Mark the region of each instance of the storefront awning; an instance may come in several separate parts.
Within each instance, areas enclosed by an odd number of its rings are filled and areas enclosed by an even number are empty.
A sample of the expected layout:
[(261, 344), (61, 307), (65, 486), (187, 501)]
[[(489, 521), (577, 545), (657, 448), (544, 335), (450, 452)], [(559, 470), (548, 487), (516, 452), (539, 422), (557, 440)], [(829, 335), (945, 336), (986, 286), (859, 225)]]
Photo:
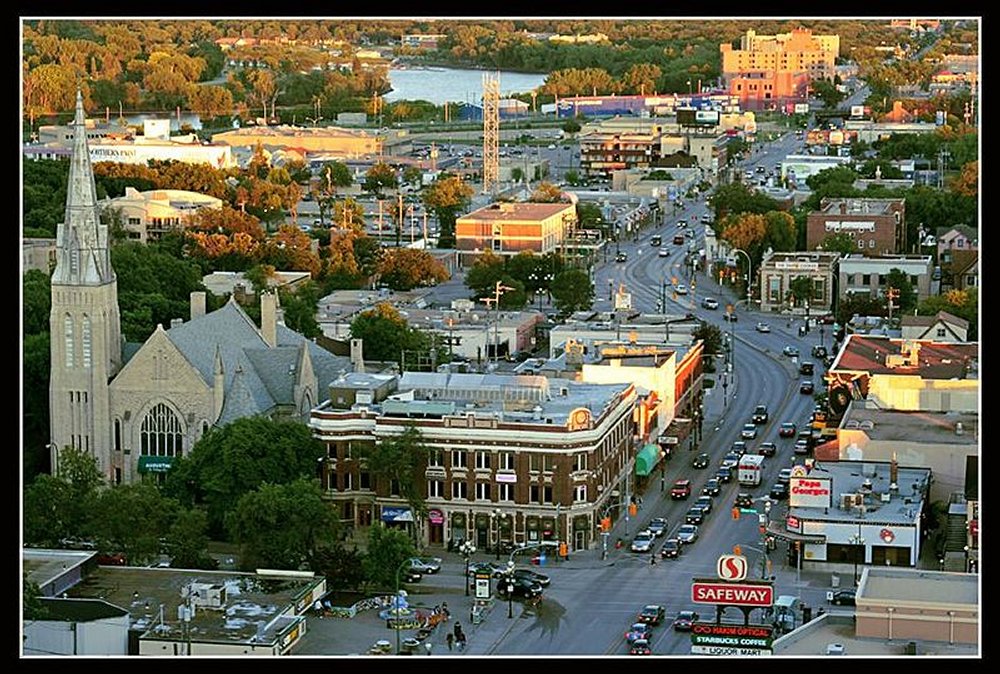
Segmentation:
[(414, 522), (410, 508), (402, 507), (383, 507), (381, 513), (381, 519), (385, 522)]
[(168, 472), (171, 468), (174, 457), (160, 456), (139, 456), (138, 469), (139, 473), (154, 472)]
[(656, 444), (647, 444), (638, 453), (636, 459), (636, 476), (648, 476), (660, 459), (661, 448)]

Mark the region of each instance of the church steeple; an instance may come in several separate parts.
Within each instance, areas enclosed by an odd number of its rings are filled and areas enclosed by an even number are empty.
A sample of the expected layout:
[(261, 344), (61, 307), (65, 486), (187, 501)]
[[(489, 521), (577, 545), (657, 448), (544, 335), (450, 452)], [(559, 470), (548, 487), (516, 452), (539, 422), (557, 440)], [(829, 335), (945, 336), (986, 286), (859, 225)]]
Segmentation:
[(94, 177), (87, 143), (82, 94), (78, 89), (75, 111), (73, 149), (70, 161), (64, 222), (57, 226), (56, 247), (57, 264), (52, 279), (53, 283), (72, 285), (103, 285), (115, 281), (115, 275), (110, 263), (109, 228), (100, 222)]

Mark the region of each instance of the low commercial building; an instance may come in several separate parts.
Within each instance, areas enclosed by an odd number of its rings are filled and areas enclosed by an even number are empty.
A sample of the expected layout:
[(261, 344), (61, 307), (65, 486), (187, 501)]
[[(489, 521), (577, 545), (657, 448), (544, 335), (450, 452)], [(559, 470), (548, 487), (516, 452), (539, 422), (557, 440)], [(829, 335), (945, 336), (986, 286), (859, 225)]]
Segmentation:
[(329, 126), (316, 128), (285, 125), (280, 126), (246, 127), (212, 135), (213, 143), (223, 143), (229, 146), (255, 148), (258, 144), (266, 148), (298, 148), (310, 154), (321, 153), (334, 156), (339, 159), (373, 157), (380, 155), (383, 151), (386, 138), (383, 134), (372, 133), (366, 130), (350, 129)]
[(920, 302), (930, 297), (934, 266), (932, 256), (910, 255), (893, 255), (867, 256), (863, 254), (851, 254), (840, 259), (838, 271), (838, 286), (841, 297), (858, 294), (873, 297), (884, 297), (888, 287), (888, 274), (894, 269), (904, 273)]
[[(321, 464), (322, 486), (343, 520), (361, 528), (379, 519), (389, 525), (412, 526), (422, 544), (452, 548), (468, 540), (484, 551), (500, 545), (564, 540), (576, 551), (596, 544), (601, 517), (623, 515), (621, 494), (628, 494), (635, 453), (633, 410), (637, 397), (633, 384), (589, 384), (534, 376), (408, 372), (400, 376), (346, 373), (330, 384), (329, 399), (313, 409), (310, 423), (315, 437), (326, 444), (326, 459)], [(364, 455), (410, 428), (416, 428), (429, 452), (419, 468), (425, 479), (416, 485), (428, 508), (426, 520), (414, 516), (396, 481), (374, 475), (365, 465)]]
[[(830, 312), (836, 295), (836, 269), (841, 253), (824, 251), (802, 252), (772, 252), (763, 258), (759, 275), (760, 285), (761, 310), (775, 312), (787, 310), (814, 316)], [(793, 281), (803, 277), (810, 279), (812, 292), (810, 297), (795, 297), (793, 302), (790, 296)]]
[(26, 656), (78, 655), (83, 656), (123, 656), (128, 654), (129, 612), (100, 599), (73, 599), (41, 598), (38, 605), (45, 617), (26, 620), (23, 630), (22, 653)]
[(781, 161), (780, 170), (781, 179), (793, 183), (798, 187), (805, 188), (807, 178), (817, 174), (824, 170), (841, 166), (852, 166), (853, 160), (849, 157), (805, 155), (798, 155), (792, 154), (787, 156)]
[(587, 177), (610, 177), (612, 171), (635, 168), (648, 168), (654, 165), (661, 155), (660, 150), (661, 134), (655, 131), (641, 132), (612, 131), (591, 133), (579, 136), (580, 154), (580, 168)]
[(820, 202), (820, 209), (807, 215), (806, 230), (806, 248), (812, 250), (819, 248), (829, 236), (841, 233), (847, 234), (854, 240), (858, 253), (869, 256), (895, 255), (905, 252), (906, 221), (905, 216), (905, 201), (900, 199), (836, 198), (824, 197)]
[(902, 134), (915, 134), (934, 133), (939, 128), (932, 122), (877, 122), (870, 120), (844, 120), (844, 133), (851, 132), (856, 134), (857, 140), (869, 144), (888, 139), (893, 135)]
[(192, 223), (196, 213), (202, 209), (222, 209), (222, 199), (190, 191), (169, 189), (150, 190), (141, 192), (127, 185), (124, 196), (105, 199), (98, 203), (102, 211), (115, 213), (124, 227), (129, 239), (144, 243), (162, 238), (165, 233), (181, 230)]
[(869, 461), (859, 464), (816, 460), (808, 462), (805, 468), (794, 469), (790, 480), (788, 507), (783, 517), (767, 522), (766, 534), (777, 541), (786, 541), (789, 564), (813, 571), (835, 571), (845, 575), (866, 565), (914, 567), (919, 560), (922, 542), (922, 513), (931, 477), (931, 469), (922, 467), (899, 467), (896, 462), (880, 463)]
[(524, 251), (531, 251), (537, 255), (544, 255), (557, 250), (567, 238), (569, 231), (577, 221), (575, 203), (498, 202), (459, 217), (455, 225), (456, 246), (464, 266), (470, 266), (486, 250), (502, 256), (512, 256)]

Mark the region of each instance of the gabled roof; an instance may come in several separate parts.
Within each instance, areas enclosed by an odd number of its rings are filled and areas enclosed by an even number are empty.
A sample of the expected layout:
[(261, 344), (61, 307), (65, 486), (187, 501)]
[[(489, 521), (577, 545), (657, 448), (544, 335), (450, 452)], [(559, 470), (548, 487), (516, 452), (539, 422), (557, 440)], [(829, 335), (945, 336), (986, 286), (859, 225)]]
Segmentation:
[(929, 327), (939, 322), (953, 325), (963, 330), (967, 330), (970, 322), (943, 310), (934, 315), (919, 316), (905, 315), (901, 318), (901, 326), (920, 326)]
[(952, 274), (960, 274), (971, 267), (974, 263), (978, 261), (978, 251), (966, 249), (950, 249), (951, 262), (942, 262), (942, 271)]
[(955, 231), (961, 234), (966, 238), (970, 240), (978, 240), (978, 230), (968, 225), (959, 224), (950, 226), (940, 227), (936, 228), (936, 237), (939, 239), (951, 232)]

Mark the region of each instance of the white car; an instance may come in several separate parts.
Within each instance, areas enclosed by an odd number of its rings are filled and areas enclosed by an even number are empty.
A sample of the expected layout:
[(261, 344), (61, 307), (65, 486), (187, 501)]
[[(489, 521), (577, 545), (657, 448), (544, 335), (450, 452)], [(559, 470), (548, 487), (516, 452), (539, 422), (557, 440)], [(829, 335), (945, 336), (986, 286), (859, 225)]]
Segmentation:
[(686, 295), (688, 292), (686, 285), (682, 284), (680, 284), (676, 286), (675, 291), (678, 295)]
[(678, 531), (677, 538), (681, 544), (691, 544), (698, 538), (698, 526), (693, 524), (683, 524)]
[(658, 253), (659, 257), (668, 257), (669, 255), (669, 250), (666, 248), (660, 248)]
[(631, 544), (631, 552), (649, 552), (655, 539), (655, 535), (650, 530), (645, 530), (636, 534)]
[(750, 423), (744, 425), (741, 431), (741, 438), (746, 439), (752, 439), (756, 438), (757, 434), (757, 428), (756, 424)]
[(769, 325), (763, 322), (758, 322), (755, 327), (758, 332), (763, 333), (769, 333), (771, 330)]

